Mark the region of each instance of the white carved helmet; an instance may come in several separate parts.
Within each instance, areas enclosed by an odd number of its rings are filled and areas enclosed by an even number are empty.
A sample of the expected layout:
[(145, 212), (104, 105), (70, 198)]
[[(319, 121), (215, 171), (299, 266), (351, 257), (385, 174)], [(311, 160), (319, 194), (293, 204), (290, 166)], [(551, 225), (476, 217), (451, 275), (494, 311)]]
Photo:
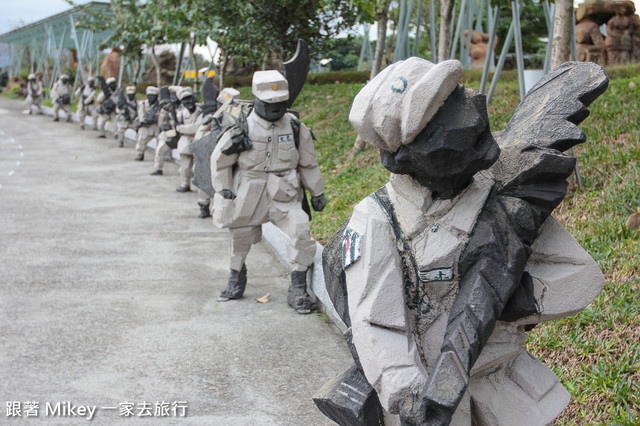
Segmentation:
[(463, 68), (459, 60), (449, 60), (436, 64), (418, 57), (413, 57), (388, 66), (366, 85), (355, 97), (350, 113), (349, 119), (357, 132), (365, 142), (390, 152), (395, 152), (403, 145), (411, 143), (418, 134), (429, 122), (457, 86), (463, 74)]
[(289, 98), (288, 82), (282, 74), (274, 70), (270, 70), (268, 71), (258, 71), (254, 73), (252, 84), (252, 94), (258, 99), (267, 103), (276, 103), (288, 100)]

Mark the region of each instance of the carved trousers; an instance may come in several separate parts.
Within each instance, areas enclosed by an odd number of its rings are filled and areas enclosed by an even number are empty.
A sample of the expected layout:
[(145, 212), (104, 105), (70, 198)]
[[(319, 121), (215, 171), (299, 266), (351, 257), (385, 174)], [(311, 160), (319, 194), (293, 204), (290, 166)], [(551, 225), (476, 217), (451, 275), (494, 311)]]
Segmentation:
[(180, 154), (180, 167), (179, 171), (180, 177), (180, 186), (185, 187), (191, 187), (191, 180), (193, 176), (193, 172), (194, 158), (191, 154)]
[[(290, 202), (279, 202), (273, 201), (269, 208), (268, 219), (264, 222), (271, 222), (289, 236), (288, 254), (292, 271), (306, 271), (313, 263), (316, 250), (316, 242), (310, 237), (310, 229), (308, 216), (302, 209), (299, 201), (294, 200)], [(231, 240), (231, 269), (239, 270), (245, 262), (247, 256), (252, 245), (260, 241), (262, 236), (262, 227), (254, 226), (235, 228), (230, 228)]]
[(157, 170), (162, 170), (165, 162), (169, 157), (171, 152), (171, 148), (167, 145), (162, 134), (158, 138), (158, 143), (156, 147), (154, 161), (154, 168)]
[(158, 134), (158, 125), (151, 125), (149, 126), (144, 126), (139, 128), (138, 133), (138, 138), (136, 146), (136, 150), (140, 153), (144, 153), (148, 143), (152, 139)]

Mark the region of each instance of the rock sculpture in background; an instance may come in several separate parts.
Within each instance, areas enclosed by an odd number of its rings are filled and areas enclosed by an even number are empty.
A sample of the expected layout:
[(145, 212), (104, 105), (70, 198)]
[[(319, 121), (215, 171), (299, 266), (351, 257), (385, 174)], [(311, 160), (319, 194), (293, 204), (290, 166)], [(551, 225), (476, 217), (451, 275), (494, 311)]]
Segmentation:
[[(640, 18), (635, 13), (635, 4), (629, 0), (592, 0), (580, 4), (576, 11), (576, 29), (577, 59), (581, 61), (589, 61), (599, 63), (603, 65), (608, 65), (640, 61)], [(606, 37), (601, 30), (601, 25), (605, 25)]]
[(100, 75), (104, 76), (105, 79), (113, 78), (117, 81), (119, 79), (120, 63), (121, 59), (120, 57), (121, 49), (118, 47), (114, 47), (109, 54), (103, 60), (100, 66)]
[(323, 413), (342, 425), (383, 424), (431, 425), (464, 424), (547, 425), (562, 411), (571, 398), (552, 372), (523, 348), (527, 330), (542, 322), (572, 315), (587, 306), (600, 292), (604, 281), (598, 265), (550, 214), (566, 195), (566, 178), (572, 173), (576, 160), (562, 153), (587, 138), (577, 125), (589, 115), (587, 106), (605, 90), (609, 80), (600, 66), (590, 63), (566, 63), (543, 78), (524, 98), (497, 144), (490, 130), (484, 95), (459, 85), (463, 66), (455, 60), (433, 64), (417, 57), (391, 65), (361, 89), (354, 101), (349, 118), (363, 140), (379, 148), (383, 166), (392, 172), (389, 183), (360, 202), (326, 247), (323, 256), (326, 286), (334, 306), (348, 328), (346, 336), (356, 364), (322, 388), (314, 400)]
[[(472, 59), (472, 64), (471, 69), (479, 70), (483, 70), (489, 46), (490, 35), (486, 33), (483, 33), (472, 30), (471, 33), (471, 43), (469, 47), (469, 54)], [(467, 46), (469, 38), (468, 34), (470, 30), (464, 30), (464, 38), (465, 46)], [(497, 45), (498, 40), (497, 37), (494, 42), (494, 50)]]
[(604, 55), (604, 38), (597, 23), (589, 17), (586, 18), (577, 23), (575, 27), (576, 40), (577, 56), (578, 61), (599, 63), (603, 63)]
[(611, 5), (615, 15), (608, 20), (606, 26), (607, 37), (605, 39), (605, 46), (607, 54), (607, 65), (622, 63), (627, 63), (631, 61), (632, 43), (632, 33), (633, 27), (631, 18), (634, 14), (635, 10), (635, 5), (631, 2), (615, 2)]

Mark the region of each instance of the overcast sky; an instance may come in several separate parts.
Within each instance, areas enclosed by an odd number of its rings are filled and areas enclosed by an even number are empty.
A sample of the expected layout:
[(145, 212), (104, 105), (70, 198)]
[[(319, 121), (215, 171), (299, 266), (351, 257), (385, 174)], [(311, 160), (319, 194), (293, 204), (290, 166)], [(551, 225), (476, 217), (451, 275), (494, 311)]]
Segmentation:
[[(72, 8), (65, 0), (0, 0), (0, 34), (6, 33), (23, 25), (29, 24)], [(76, 0), (75, 2), (81, 4), (89, 0)]]

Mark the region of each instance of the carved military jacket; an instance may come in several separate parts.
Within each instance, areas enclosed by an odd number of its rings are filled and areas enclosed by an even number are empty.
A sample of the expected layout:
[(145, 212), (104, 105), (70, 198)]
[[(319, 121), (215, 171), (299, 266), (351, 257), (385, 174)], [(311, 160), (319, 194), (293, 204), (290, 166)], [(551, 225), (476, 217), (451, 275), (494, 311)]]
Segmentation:
[[(460, 194), (452, 200), (432, 199), (430, 191), (408, 176), (393, 174), (386, 188), (393, 204), (401, 231), (414, 256), (423, 296), (418, 309), (409, 310), (404, 286), (405, 280), (396, 237), (386, 213), (371, 196), (356, 205), (343, 240), (343, 258), (353, 339), (366, 378), (375, 389), (391, 424), (398, 422), (398, 402), (412, 394), (419, 394), (425, 385), (441, 350), (452, 304), (459, 290), (458, 261), (495, 182), (491, 172), (484, 171), (477, 174), (472, 183)], [(597, 264), (556, 220), (550, 217), (542, 228), (526, 268), (533, 277), (536, 301), (539, 306), (539, 314), (510, 323), (499, 321), (473, 368), (465, 396), (454, 415), (452, 424), (471, 424), (471, 406), (480, 407), (474, 415), (493, 425), (491, 416), (497, 416), (500, 424), (548, 424), (564, 407), (570, 398), (553, 373), (522, 348), (526, 338), (522, 325), (558, 318), (576, 313), (594, 299), (602, 288), (602, 275)]]
[(182, 106), (180, 108), (177, 112), (177, 119), (179, 124), (177, 125), (176, 129), (180, 134), (181, 136), (178, 142), (178, 152), (181, 154), (191, 155), (190, 143), (191, 143), (203, 119), (201, 106), (198, 104), (192, 113), (186, 107)]
[(231, 189), (238, 197), (232, 203), (222, 200), (218, 193), (214, 199), (214, 205), (224, 203), (221, 207), (226, 213), (216, 212), (226, 218), (217, 226), (226, 227), (260, 225), (252, 218), (265, 216), (255, 209), (266, 208), (271, 201), (284, 203), (302, 200), (301, 186), (305, 188), (314, 196), (324, 193), (323, 181), (317, 160), (310, 130), (302, 124), (299, 131), (299, 142), (297, 147), (291, 122), (295, 117), (288, 113), (276, 122), (266, 121), (253, 112), (247, 117), (248, 137), (253, 145), (250, 150), (235, 154), (228, 155), (221, 152), (231, 143), (231, 132), (227, 131), (221, 138), (212, 154), (211, 167), (213, 186), (217, 193), (225, 189)]
[(64, 96), (70, 96), (71, 94), (71, 86), (68, 84), (64, 84), (60, 81), (57, 81), (54, 85), (52, 89), (52, 96), (53, 102), (55, 102), (60, 98)]

